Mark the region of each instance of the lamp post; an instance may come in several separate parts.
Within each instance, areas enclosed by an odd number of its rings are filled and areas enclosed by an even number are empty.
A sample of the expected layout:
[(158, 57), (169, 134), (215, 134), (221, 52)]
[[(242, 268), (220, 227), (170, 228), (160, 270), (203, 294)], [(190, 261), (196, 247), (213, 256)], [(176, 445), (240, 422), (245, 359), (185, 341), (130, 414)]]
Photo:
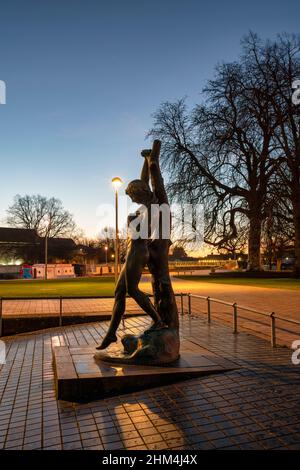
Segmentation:
[(46, 221), (45, 222), (45, 258), (45, 271), (44, 276), (45, 280), (47, 280), (47, 276), (48, 260), (48, 237), (49, 233), (50, 221), (48, 220)]
[(106, 227), (105, 226), (104, 231), (106, 235), (106, 241), (105, 250), (106, 266), (108, 263), (108, 250), (109, 246), (108, 235), (108, 228)]
[(123, 183), (122, 179), (118, 177), (114, 177), (112, 180), (112, 184), (115, 190), (115, 243), (115, 281), (116, 283), (118, 278), (119, 264), (119, 242), (118, 221), (118, 190), (122, 184)]

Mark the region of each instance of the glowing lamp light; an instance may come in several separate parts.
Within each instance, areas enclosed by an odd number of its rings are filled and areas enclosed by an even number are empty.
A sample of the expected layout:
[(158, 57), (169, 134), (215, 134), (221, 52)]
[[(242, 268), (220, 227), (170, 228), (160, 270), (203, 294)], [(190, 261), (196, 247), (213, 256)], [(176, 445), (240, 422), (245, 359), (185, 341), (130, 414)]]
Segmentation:
[(122, 179), (118, 177), (114, 177), (112, 180), (112, 184), (115, 190), (117, 191), (119, 188), (123, 183)]

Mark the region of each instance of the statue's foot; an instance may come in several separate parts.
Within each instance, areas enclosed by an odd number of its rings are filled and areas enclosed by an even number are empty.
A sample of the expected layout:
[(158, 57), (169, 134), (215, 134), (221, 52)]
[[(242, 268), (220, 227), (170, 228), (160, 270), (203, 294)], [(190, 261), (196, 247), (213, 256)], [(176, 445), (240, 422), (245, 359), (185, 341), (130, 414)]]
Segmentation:
[(107, 348), (111, 343), (116, 342), (117, 342), (117, 336), (114, 334), (109, 334), (111, 335), (106, 335), (101, 344), (97, 347), (95, 348), (98, 350), (102, 350)]
[(168, 327), (165, 323), (161, 321), (156, 321), (158, 322), (153, 322), (151, 326), (146, 330), (145, 329), (144, 334), (150, 333), (150, 332), (154, 331), (168, 328)]

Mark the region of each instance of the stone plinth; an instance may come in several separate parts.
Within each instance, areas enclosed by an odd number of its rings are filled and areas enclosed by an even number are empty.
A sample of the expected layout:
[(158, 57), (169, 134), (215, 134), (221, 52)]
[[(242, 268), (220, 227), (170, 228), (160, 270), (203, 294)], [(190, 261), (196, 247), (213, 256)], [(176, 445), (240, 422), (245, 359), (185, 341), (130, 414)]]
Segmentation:
[[(177, 381), (210, 374), (223, 372), (237, 368), (237, 365), (200, 347), (189, 341), (184, 341), (181, 346), (180, 358), (174, 363), (163, 366), (153, 366), (110, 363), (94, 358), (95, 352), (95, 346), (74, 347), (60, 346), (54, 348), (54, 365), (57, 399), (78, 402), (104, 398), (106, 397), (172, 383)], [(115, 353), (117, 348), (114, 345)]]

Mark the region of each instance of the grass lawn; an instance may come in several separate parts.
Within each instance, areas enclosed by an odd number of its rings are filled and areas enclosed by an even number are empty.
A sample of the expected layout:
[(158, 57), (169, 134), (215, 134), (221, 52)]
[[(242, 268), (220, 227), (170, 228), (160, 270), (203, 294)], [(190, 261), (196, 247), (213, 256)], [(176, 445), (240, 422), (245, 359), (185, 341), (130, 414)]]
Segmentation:
[(64, 296), (68, 297), (93, 296), (113, 296), (115, 284), (113, 277), (103, 277), (101, 278), (78, 278), (54, 280), (22, 280), (0, 281), (0, 297), (47, 297)]
[(218, 284), (237, 285), (249, 286), (267, 288), (287, 289), (294, 290), (300, 290), (300, 279), (278, 278), (266, 279), (268, 278), (239, 278), (219, 277), (215, 278), (212, 276), (202, 276), (180, 275), (179, 278), (184, 280), (206, 282), (214, 283)]

